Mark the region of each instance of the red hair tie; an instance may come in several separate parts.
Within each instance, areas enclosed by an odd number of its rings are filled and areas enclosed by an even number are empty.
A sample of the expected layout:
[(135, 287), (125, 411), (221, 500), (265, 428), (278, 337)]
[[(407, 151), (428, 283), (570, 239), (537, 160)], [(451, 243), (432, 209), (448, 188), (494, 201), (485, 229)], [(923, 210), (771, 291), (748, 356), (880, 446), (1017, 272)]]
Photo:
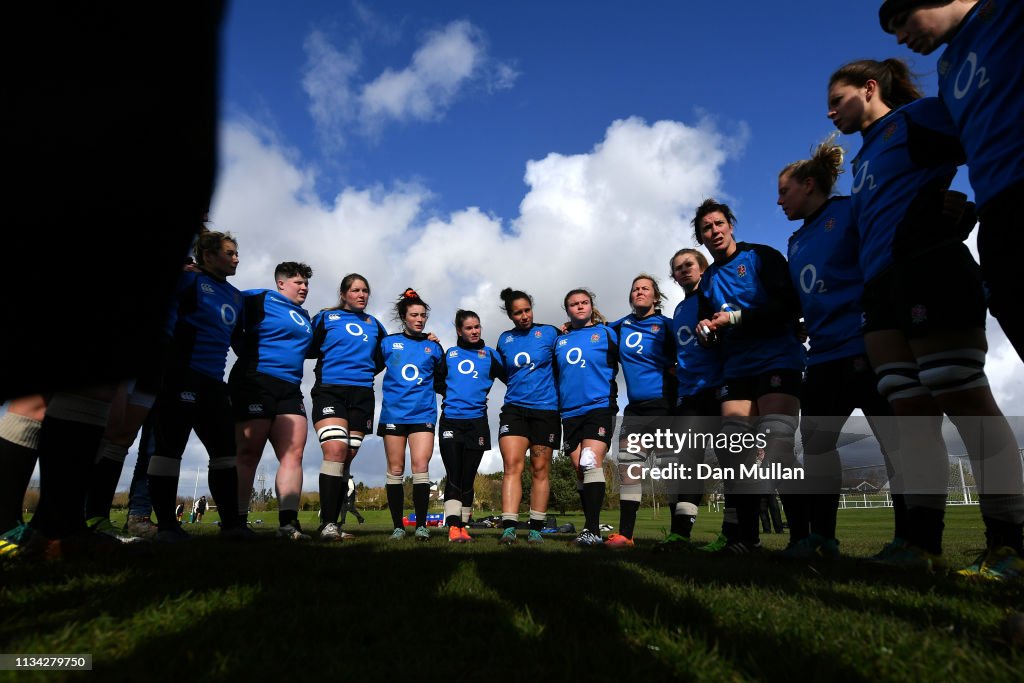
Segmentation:
[(414, 298), (420, 298), (415, 290), (411, 288), (407, 288), (403, 293), (403, 297), (411, 299)]

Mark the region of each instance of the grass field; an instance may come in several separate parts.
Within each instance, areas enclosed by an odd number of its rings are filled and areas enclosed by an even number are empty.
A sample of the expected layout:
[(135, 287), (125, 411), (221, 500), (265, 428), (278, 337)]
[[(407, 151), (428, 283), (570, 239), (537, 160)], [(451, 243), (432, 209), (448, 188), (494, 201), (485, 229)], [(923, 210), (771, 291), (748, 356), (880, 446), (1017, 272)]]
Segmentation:
[[(851, 557), (831, 563), (795, 563), (763, 558), (713, 558), (700, 553), (662, 554), (651, 551), (668, 519), (644, 508), (640, 514), (636, 551), (579, 550), (556, 536), (540, 547), (498, 547), (496, 530), (477, 531), (474, 545), (449, 545), (440, 529), (430, 543), (386, 541), (390, 528), (386, 512), (368, 512), (366, 524), (347, 526), (358, 538), (335, 546), (273, 540), (277, 514), (264, 514), (266, 541), (230, 545), (216, 539), (215, 514), (197, 529), (202, 537), (191, 544), (154, 547), (151, 555), (4, 567), (0, 606), (0, 653), (93, 654), (94, 672), (0, 672), (10, 680), (68, 680), (99, 675), (103, 681), (294, 680), (380, 681), (417, 676), (432, 679), (638, 681), (667, 680), (720, 681), (767, 680), (844, 681), (1021, 681), (1024, 656), (1001, 639), (1000, 623), (1009, 612), (1024, 609), (1024, 585), (979, 585), (944, 577), (912, 576), (861, 565), (854, 558), (874, 553), (889, 536), (891, 510), (840, 511), (841, 549)], [(947, 514), (946, 553), (954, 567), (968, 563), (980, 547), (981, 525), (978, 507), (952, 507)], [(722, 516), (703, 511), (693, 538), (712, 540)], [(766, 546), (783, 548), (784, 535), (765, 535)], [(617, 524), (617, 511), (605, 511), (602, 521)], [(315, 513), (301, 519), (306, 528), (315, 528)], [(579, 516), (558, 519), (582, 525)]]

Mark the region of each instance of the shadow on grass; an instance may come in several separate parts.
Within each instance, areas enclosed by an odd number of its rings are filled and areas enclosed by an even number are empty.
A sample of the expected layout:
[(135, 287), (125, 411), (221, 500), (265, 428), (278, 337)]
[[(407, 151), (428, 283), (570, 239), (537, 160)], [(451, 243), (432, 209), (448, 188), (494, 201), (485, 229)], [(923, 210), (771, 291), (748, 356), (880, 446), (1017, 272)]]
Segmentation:
[[(792, 679), (845, 681), (920, 680), (942, 671), (945, 680), (1007, 680), (1020, 658), (991, 643), (992, 615), (1000, 605), (1021, 605), (1021, 587), (981, 587), (865, 569), (850, 560), (823, 567), (752, 559), (579, 550), (553, 539), (540, 548), (497, 549), (494, 535), (485, 534), (472, 546), (451, 547), (439, 536), (428, 544), (386, 542), (382, 533), (363, 533), (358, 540), (337, 546), (270, 541), (235, 546), (204, 538), (183, 546), (159, 547), (153, 557), (7, 568), (1, 598), (0, 651), (94, 654), (94, 670), (106, 680), (182, 680), (264, 679), (327, 674), (333, 678), (381, 680), (407, 676), (467, 677), (471, 672), (490, 680), (581, 678), (596, 680), (701, 680)], [(937, 664), (952, 647), (967, 650), (963, 658)]]

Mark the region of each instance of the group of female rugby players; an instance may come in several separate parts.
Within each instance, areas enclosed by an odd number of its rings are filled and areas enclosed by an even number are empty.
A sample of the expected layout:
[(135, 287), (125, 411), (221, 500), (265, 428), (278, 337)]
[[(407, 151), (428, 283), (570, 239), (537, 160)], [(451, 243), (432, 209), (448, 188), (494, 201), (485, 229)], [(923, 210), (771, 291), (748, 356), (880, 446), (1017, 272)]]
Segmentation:
[[(988, 304), (1019, 352), (1021, 316), (1009, 308), (1021, 285), (1008, 266), (1004, 238), (1021, 241), (1009, 205), (1024, 178), (1022, 136), (1002, 109), (1020, 110), (1021, 7), (992, 0), (887, 0), (880, 9), (881, 26), (920, 53), (950, 44), (939, 66), (941, 98), (924, 98), (903, 61), (853, 61), (836, 70), (828, 84), (828, 115), (842, 134), (861, 133), (862, 147), (854, 159), (851, 197), (833, 196), (845, 151), (832, 138), (818, 145), (811, 157), (783, 167), (778, 178), (778, 202), (789, 220), (803, 222), (789, 240), (788, 259), (769, 246), (736, 241), (731, 208), (710, 198), (699, 206), (692, 221), (696, 242), (712, 254), (710, 266), (698, 250), (682, 249), (671, 258), (671, 275), (687, 294), (670, 319), (661, 314), (662, 294), (655, 278), (642, 273), (631, 283), (631, 314), (609, 325), (586, 288), (571, 290), (562, 301), (569, 320), (561, 329), (533, 322), (532, 298), (522, 290), (503, 290), (504, 309), (514, 325), (491, 350), (481, 342), (479, 316), (466, 310), (457, 314), (458, 346), (446, 352), (422, 334), (428, 306), (410, 289), (397, 304), (404, 330), (366, 348), (386, 362), (382, 416), (395, 537), (403, 537), (400, 506), (405, 442), (409, 442), (420, 525), (426, 502), (426, 462), (433, 442), (435, 389), (445, 394), (440, 443), (449, 478), (445, 509), (450, 541), (469, 541), (464, 525), (476, 467), (490, 443), (485, 413), (487, 391), (496, 377), (508, 384), (497, 435), (505, 468), (501, 543), (516, 543), (522, 471), (529, 451), (532, 476), (528, 542), (539, 542), (549, 494), (548, 469), (561, 437), (575, 467), (586, 522), (576, 544), (630, 546), (641, 489), (625, 452), (620, 459), (620, 529), (605, 541), (600, 537), (599, 514), (605, 492), (603, 463), (615, 431), (616, 375), (621, 362), (628, 395), (623, 432), (643, 428), (646, 419), (675, 415), (696, 431), (713, 426), (729, 436), (758, 433), (765, 448), (715, 453), (722, 464), (794, 462), (794, 440), (799, 425), (809, 483), (781, 491), (790, 526), (789, 558), (834, 557), (840, 554), (836, 531), (840, 466), (836, 450), (841, 427), (854, 409), (862, 409), (882, 445), (894, 491), (895, 535), (872, 560), (933, 571), (942, 566), (941, 547), (948, 458), (941, 432), (942, 416), (949, 416), (968, 449), (979, 484), (987, 550), (961, 574), (998, 580), (1021, 575), (1024, 492), (1016, 440), (993, 398), (984, 371)], [(723, 533), (710, 549), (732, 556), (758, 552), (758, 484), (727, 481)], [(676, 490), (671, 533), (662, 546), (686, 545), (702, 490), (691, 483)], [(974, 206), (949, 188), (958, 165), (967, 161), (979, 205), (981, 268), (963, 243), (977, 221)], [(321, 374), (331, 355), (321, 351), (314, 396), (329, 389)], [(344, 286), (339, 311), (363, 312), (346, 303)], [(683, 458), (702, 460), (703, 451), (682, 454)], [(328, 421), (315, 423), (323, 441)]]
[[(616, 431), (618, 369), (621, 363), (628, 396), (621, 439), (659, 424), (735, 437), (756, 435), (763, 448), (716, 451), (721, 465), (793, 464), (796, 430), (801, 430), (807, 479), (801, 487), (783, 482), (781, 493), (791, 532), (786, 558), (834, 558), (840, 553), (836, 525), (841, 469), (836, 449), (841, 428), (854, 409), (862, 409), (883, 448), (894, 494), (894, 535), (872, 561), (933, 571), (940, 567), (948, 457), (940, 430), (943, 416), (951, 418), (969, 451), (979, 487), (987, 550), (961, 574), (998, 580), (1021, 576), (1024, 493), (1016, 440), (992, 396), (984, 371), (986, 310), (990, 307), (1019, 353), (1023, 349), (1020, 280), (1010, 260), (1024, 251), (1013, 199), (1024, 187), (1024, 136), (1020, 134), (1024, 8), (995, 0), (886, 0), (880, 11), (881, 26), (920, 53), (949, 44), (939, 66), (941, 98), (924, 98), (902, 60), (860, 60), (839, 67), (828, 82), (828, 116), (842, 134), (861, 133), (861, 148), (852, 163), (852, 195), (833, 195), (845, 152), (832, 137), (818, 145), (810, 158), (786, 165), (778, 175), (778, 203), (789, 220), (803, 222), (789, 240), (788, 258), (767, 245), (737, 242), (731, 207), (709, 198), (693, 214), (693, 237), (712, 257), (687, 247), (670, 258), (670, 274), (686, 295), (670, 318), (660, 312), (665, 297), (655, 277), (640, 273), (630, 285), (631, 314), (611, 324), (598, 311), (591, 291), (573, 288), (562, 299), (568, 322), (558, 327), (534, 322), (532, 296), (508, 287), (500, 296), (512, 326), (486, 347), (477, 313), (461, 310), (454, 316), (458, 345), (445, 351), (425, 329), (430, 306), (410, 288), (394, 304), (401, 331), (391, 335), (368, 311), (370, 281), (356, 272), (343, 278), (338, 304), (311, 317), (302, 307), (312, 270), (304, 264), (282, 262), (275, 271), (276, 289), (239, 292), (225, 282), (237, 263), (237, 242), (229, 234), (209, 233), (200, 244), (198, 273), (185, 278), (171, 326), (174, 356), (155, 404), (157, 449), (148, 471), (163, 540), (184, 539), (172, 512), (182, 450), (192, 428), (211, 452), (211, 486), (221, 507), (238, 504), (240, 517), (225, 524), (229, 535), (245, 537), (244, 515), (258, 456), (269, 439), (281, 461), (282, 537), (307, 539), (296, 519), (306, 421), (299, 385), (305, 358), (316, 358), (312, 421), (323, 452), (320, 480), (322, 541), (343, 540), (337, 518), (345, 500), (351, 463), (374, 423), (374, 377), (384, 371), (378, 435), (384, 439), (393, 540), (403, 540), (405, 452), (411, 461), (417, 540), (427, 540), (428, 468), (436, 430), (447, 475), (444, 510), (449, 542), (467, 542), (474, 476), (492, 441), (485, 403), (495, 378), (507, 384), (497, 432), (503, 464), (501, 544), (516, 544), (527, 453), (532, 471), (526, 542), (543, 543), (553, 452), (561, 447), (573, 460), (585, 522), (576, 544), (631, 547), (642, 485), (624, 448), (619, 458), (620, 516), (618, 532), (603, 540), (599, 517), (606, 491), (604, 462)], [(727, 480), (722, 535), (703, 549), (726, 555), (759, 554), (758, 509), (762, 483)], [(704, 483), (680, 480), (673, 491), (672, 528), (660, 548), (688, 547)], [(967, 162), (979, 209), (949, 188), (958, 165)], [(980, 266), (963, 244), (980, 214)], [(3, 438), (21, 438), (28, 422), (13, 408)], [(226, 387), (221, 380), (229, 343), (240, 355)], [(232, 410), (236, 436), (213, 424)], [(699, 447), (678, 454), (691, 465), (707, 456)], [(438, 421), (436, 393), (444, 397)]]

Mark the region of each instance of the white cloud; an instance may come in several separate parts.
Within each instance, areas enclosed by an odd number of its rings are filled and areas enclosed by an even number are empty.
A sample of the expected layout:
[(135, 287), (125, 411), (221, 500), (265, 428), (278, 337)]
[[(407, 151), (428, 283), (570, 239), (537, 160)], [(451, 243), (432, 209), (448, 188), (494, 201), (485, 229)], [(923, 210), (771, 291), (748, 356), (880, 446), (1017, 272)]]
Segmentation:
[(305, 49), (309, 58), (302, 84), (310, 100), (310, 113), (323, 140), (335, 145), (342, 143), (349, 126), (358, 123), (362, 131), (375, 135), (388, 123), (414, 120), (427, 121), (440, 119), (470, 85), (479, 84), (488, 92), (511, 88), (518, 75), (514, 67), (490, 57), (484, 34), (468, 21), (455, 21), (436, 31), (427, 34), (408, 65), (401, 68), (388, 68), (372, 79), (358, 83), (361, 50), (354, 42), (345, 54), (335, 48), (321, 31), (314, 31), (306, 40)]
[(309, 98), (310, 114), (322, 139), (331, 145), (340, 145), (344, 140), (344, 127), (356, 114), (358, 104), (352, 90), (352, 82), (359, 68), (360, 60), (358, 46), (352, 45), (346, 55), (336, 49), (321, 31), (313, 31), (306, 39), (304, 46), (307, 57), (307, 64), (302, 81), (303, 88)]

